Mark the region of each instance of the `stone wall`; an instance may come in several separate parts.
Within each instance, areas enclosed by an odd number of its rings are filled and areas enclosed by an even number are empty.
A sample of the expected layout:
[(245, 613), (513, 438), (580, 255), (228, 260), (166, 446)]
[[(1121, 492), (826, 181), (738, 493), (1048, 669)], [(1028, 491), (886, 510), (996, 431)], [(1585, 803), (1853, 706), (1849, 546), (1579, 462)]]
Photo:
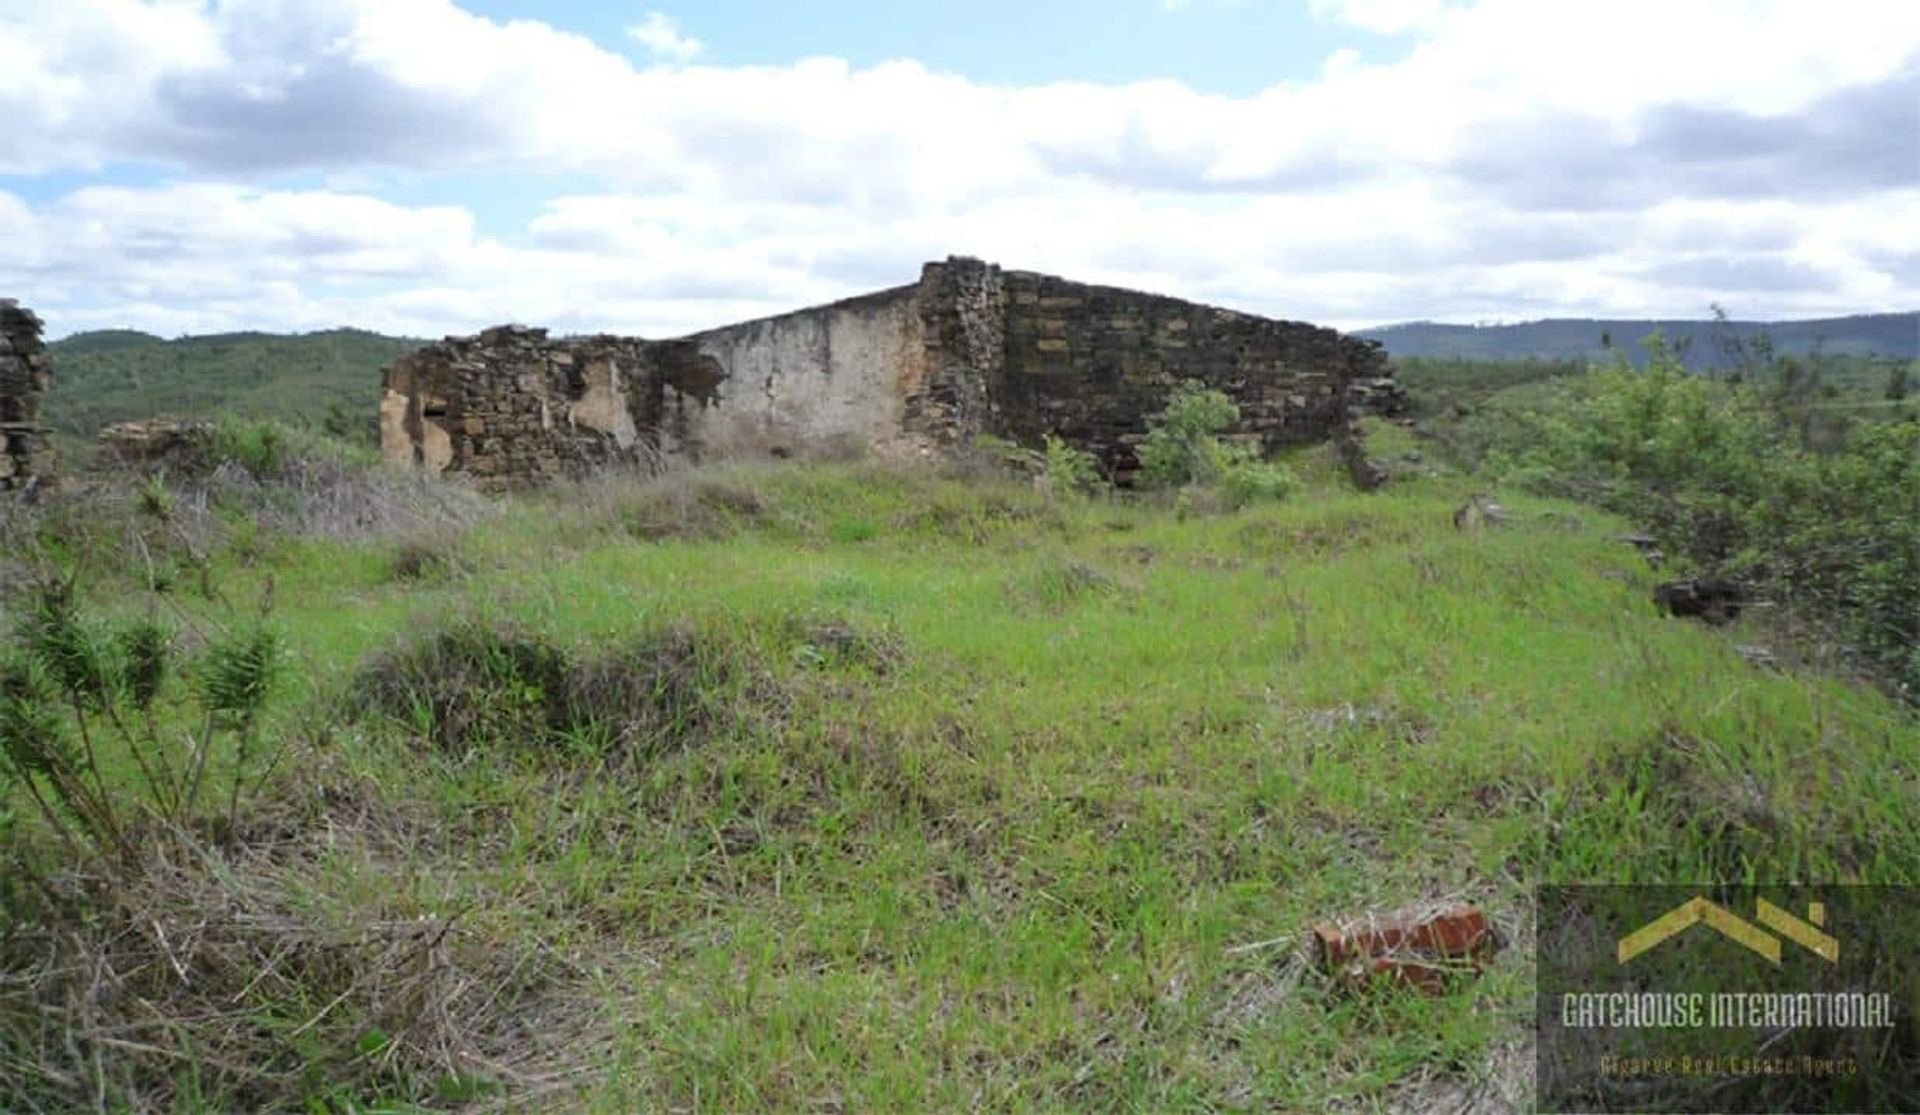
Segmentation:
[(544, 330), (506, 326), (432, 345), (398, 361), (388, 372), (382, 406), (382, 445), (388, 458), (494, 485), (583, 475), (613, 463), (751, 455), (789, 456), (858, 445), (896, 454), (949, 451), (984, 431), (1034, 444), (1050, 432), (1098, 454), (1121, 479), (1134, 467), (1133, 449), (1178, 382), (1193, 378), (1230, 394), (1243, 411), (1237, 434), (1274, 446), (1335, 435), (1356, 407), (1390, 411), (1399, 398), (1379, 344), (1303, 323), (1277, 321), (1167, 297), (1083, 284), (957, 257), (926, 265), (917, 284), (664, 342), (608, 336), (550, 339)]
[(1390, 374), (1387, 356), (1378, 344), (1310, 324), (1275, 320), (1156, 295), (1017, 271), (1003, 273), (1005, 343), (1002, 369), (990, 382), (996, 432), (1030, 443), (1050, 432), (1099, 455), (1111, 471), (1126, 475), (1135, 465), (1134, 448), (1144, 435), (1148, 419), (1163, 409), (1176, 383), (1191, 379), (1226, 393), (1238, 405), (1242, 417), (1230, 434), (1260, 441), (1264, 449), (1329, 438), (1345, 427), (1354, 384), (1382, 380)]
[(0, 491), (23, 489), (51, 475), (52, 453), (48, 430), (41, 424), (41, 396), (51, 387), (51, 365), (40, 339), (42, 324), (36, 315), (9, 299), (0, 299)]
[(424, 348), (397, 361), (388, 371), (380, 411), (382, 450), (388, 461), (470, 476), (484, 485), (578, 476), (617, 460), (643, 457), (675, 422), (676, 400), (659, 374), (654, 343), (604, 335), (555, 343), (544, 330), (510, 324)]

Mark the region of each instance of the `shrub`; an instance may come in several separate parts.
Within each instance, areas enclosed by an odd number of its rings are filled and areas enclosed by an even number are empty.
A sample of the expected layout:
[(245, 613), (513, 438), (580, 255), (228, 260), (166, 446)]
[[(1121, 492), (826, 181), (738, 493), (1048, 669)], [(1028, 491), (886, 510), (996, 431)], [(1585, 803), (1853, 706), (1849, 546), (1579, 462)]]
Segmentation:
[(1032, 471), (1038, 462), (1033, 451), (1005, 438), (989, 433), (976, 434), (972, 444), (973, 455), (993, 465), (1012, 471)]
[(1139, 451), (1142, 478), (1149, 486), (1166, 487), (1214, 483), (1233, 462), (1218, 436), (1240, 418), (1239, 409), (1226, 394), (1189, 380), (1178, 385), (1163, 412), (1150, 424), (1149, 433)]
[(1223, 495), (1231, 508), (1238, 508), (1261, 502), (1280, 502), (1293, 494), (1299, 489), (1299, 482), (1294, 473), (1284, 465), (1274, 462), (1250, 460), (1236, 463), (1228, 467), (1221, 485)]
[(820, 619), (795, 616), (783, 623), (782, 635), (790, 647), (790, 659), (797, 665), (807, 668), (857, 668), (884, 675), (900, 664), (906, 656), (904, 643), (897, 633), (888, 628), (874, 629), (847, 620), (835, 618)]
[(1090, 493), (1101, 480), (1098, 463), (1092, 454), (1071, 446), (1055, 434), (1047, 434), (1044, 440), (1043, 465), (1045, 477), (1050, 490), (1055, 494), (1077, 495)]
[(670, 538), (717, 539), (778, 521), (781, 509), (756, 486), (765, 478), (751, 472), (705, 473), (698, 470), (676, 470), (636, 483), (632, 476), (609, 475), (564, 492), (569, 501), (600, 504), (632, 536), (650, 541)]
[[(1239, 409), (1224, 392), (1205, 388), (1193, 380), (1180, 383), (1163, 412), (1150, 424), (1149, 433), (1139, 452), (1142, 478), (1150, 487), (1218, 488), (1218, 502), (1232, 510), (1257, 502), (1282, 500), (1298, 489), (1298, 478), (1282, 464), (1264, 461), (1252, 445), (1225, 440), (1220, 435), (1239, 419)], [(1183, 491), (1179, 512), (1184, 516), (1197, 506), (1191, 494)]]
[(1513, 412), (1508, 427), (1497, 434), (1487, 466), (1508, 483), (1594, 502), (1634, 519), (1658, 538), (1662, 547), (1699, 571), (1735, 577), (1806, 614), (1830, 623), (1863, 658), (1907, 684), (1909, 697), (1920, 696), (1920, 678), (1911, 677), (1914, 648), (1920, 637), (1920, 422), (1909, 419), (1859, 425), (1830, 449), (1812, 449), (1800, 436), (1800, 415), (1780, 408), (1760, 387), (1692, 376), (1658, 344), (1644, 373), (1624, 368), (1598, 371), (1526, 410)]
[(459, 552), (460, 540), (453, 532), (442, 531), (403, 540), (395, 547), (389, 564), (389, 575), (395, 581), (410, 582), (443, 580), (472, 572), (472, 564)]
[(155, 473), (149, 477), (136, 494), (136, 505), (141, 515), (164, 524), (172, 519), (177, 507), (177, 497), (161, 474)]
[(154, 841), (136, 865), (97, 877), (18, 844), (0, 850), (0, 971), (0, 1043), (8, 1069), (0, 1074), (0, 1108), (10, 1111), (292, 1111), (313, 1112), (449, 1110), (452, 1095), (501, 1090), (502, 1077), (481, 1078), (468, 1066), (525, 1065), (535, 1049), (572, 1068), (566, 1049), (585, 1040), (592, 1013), (560, 1005), (578, 967), (535, 940), (502, 940), (463, 925), (460, 916), (425, 912), (409, 887), (379, 888), (352, 904), (341, 903), (312, 872), (355, 839), (378, 839), (350, 818), (334, 818), (321, 839), (279, 840), (253, 855), (226, 856)]
[(206, 449), (215, 467), (224, 462), (232, 462), (257, 478), (263, 479), (279, 475), (285, 468), (294, 449), (296, 435), (292, 429), (276, 421), (248, 421), (224, 414), (208, 431)]
[(999, 468), (1033, 477), (1050, 493), (1062, 495), (1080, 495), (1092, 492), (1102, 479), (1098, 461), (1092, 454), (1071, 445), (1057, 435), (1050, 432), (1044, 436), (1042, 450), (1036, 451), (991, 434), (977, 435), (974, 441), (974, 452)]
[(691, 743), (721, 722), (723, 697), (743, 674), (738, 648), (725, 638), (678, 625), (650, 632), (624, 645), (582, 656), (536, 634), (464, 620), (411, 643), (373, 657), (362, 666), (350, 702), (350, 715), (393, 720), (440, 750), (457, 755), (478, 748), (542, 751), (578, 746), (615, 758), (643, 757)]

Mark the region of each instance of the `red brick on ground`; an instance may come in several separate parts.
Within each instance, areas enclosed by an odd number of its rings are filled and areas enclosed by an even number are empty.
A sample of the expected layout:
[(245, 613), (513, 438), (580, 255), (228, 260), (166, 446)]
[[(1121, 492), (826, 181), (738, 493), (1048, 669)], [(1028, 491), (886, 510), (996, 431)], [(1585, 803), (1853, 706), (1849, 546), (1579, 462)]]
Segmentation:
[(1469, 904), (1415, 907), (1385, 915), (1372, 915), (1315, 925), (1312, 932), (1315, 958), (1324, 968), (1351, 986), (1369, 985), (1383, 980), (1438, 995), (1451, 975), (1479, 975), (1500, 945), (1493, 925), (1481, 910)]

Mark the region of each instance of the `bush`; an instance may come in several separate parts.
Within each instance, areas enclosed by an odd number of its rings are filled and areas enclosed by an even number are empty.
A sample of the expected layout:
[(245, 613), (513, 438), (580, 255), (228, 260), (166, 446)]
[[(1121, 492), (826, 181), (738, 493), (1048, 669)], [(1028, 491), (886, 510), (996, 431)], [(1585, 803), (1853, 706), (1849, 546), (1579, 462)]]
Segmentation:
[(230, 461), (257, 478), (264, 479), (276, 476), (283, 472), (294, 449), (296, 434), (290, 427), (276, 421), (248, 421), (226, 414), (208, 430), (206, 449), (214, 467)]
[(575, 748), (614, 758), (642, 758), (692, 743), (721, 722), (724, 699), (743, 675), (741, 651), (725, 637), (677, 626), (654, 631), (603, 653), (581, 655), (536, 634), (466, 620), (364, 662), (348, 702), (350, 716), (391, 720), (438, 749), (456, 756), (480, 748), (563, 753)]
[(1909, 698), (1920, 697), (1920, 677), (1913, 674), (1914, 647), (1920, 638), (1920, 423), (1910, 419), (1859, 425), (1831, 449), (1816, 450), (1799, 436), (1797, 412), (1781, 409), (1761, 388), (1693, 376), (1657, 344), (1647, 371), (1600, 370), (1528, 409), (1511, 412), (1487, 459), (1488, 467), (1508, 483), (1597, 503), (1637, 521), (1695, 571), (1738, 579), (1796, 610), (1831, 624), (1859, 655), (1906, 684)]
[(352, 538), (456, 526), (493, 513), (497, 507), (463, 484), (384, 467), (377, 453), (310, 430), (271, 421), (258, 422), (227, 416), (215, 423), (193, 425), (168, 438), (159, 452), (137, 447), (123, 456), (131, 467), (116, 477), (118, 483), (89, 497), (104, 504), (130, 497), (149, 527), (147, 543), (154, 546), (164, 539), (190, 550), (193, 564), (209, 556), (219, 537), (244, 520), (273, 533)]
[(1044, 473), (1051, 492), (1064, 495), (1079, 495), (1091, 492), (1101, 479), (1098, 463), (1092, 454), (1071, 446), (1053, 433), (1045, 436), (1043, 461)]
[(1299, 488), (1298, 479), (1292, 471), (1282, 464), (1255, 460), (1236, 463), (1228, 468), (1221, 485), (1223, 494), (1230, 507), (1237, 508), (1260, 502), (1279, 502), (1294, 494)]
[(977, 434), (973, 447), (976, 454), (1000, 468), (1032, 477), (1050, 493), (1062, 495), (1081, 495), (1091, 493), (1103, 479), (1098, 462), (1092, 454), (1074, 447), (1055, 434), (1049, 433), (1044, 437), (1042, 450), (1036, 451), (992, 434)]
[(989, 433), (980, 433), (974, 437), (971, 448), (974, 457), (990, 465), (1012, 471), (1026, 471), (1035, 463), (1034, 452), (1011, 440)]
[(442, 531), (432, 535), (406, 539), (397, 545), (390, 560), (389, 575), (395, 581), (412, 582), (445, 580), (472, 572), (472, 565), (458, 550), (460, 543), (454, 533)]
[(1239, 409), (1226, 394), (1189, 380), (1178, 385), (1163, 412), (1150, 423), (1149, 434), (1139, 450), (1142, 479), (1152, 487), (1173, 487), (1217, 482), (1229, 466), (1231, 455), (1218, 436), (1239, 419)]
[[(1280, 501), (1298, 490), (1298, 478), (1282, 464), (1262, 460), (1254, 446), (1223, 440), (1220, 435), (1239, 419), (1239, 409), (1224, 392), (1208, 389), (1191, 380), (1178, 385), (1166, 408), (1152, 423), (1139, 453), (1142, 477), (1150, 487), (1217, 488), (1220, 502), (1232, 510), (1257, 502)], [(1183, 491), (1181, 514), (1190, 513), (1195, 500)]]

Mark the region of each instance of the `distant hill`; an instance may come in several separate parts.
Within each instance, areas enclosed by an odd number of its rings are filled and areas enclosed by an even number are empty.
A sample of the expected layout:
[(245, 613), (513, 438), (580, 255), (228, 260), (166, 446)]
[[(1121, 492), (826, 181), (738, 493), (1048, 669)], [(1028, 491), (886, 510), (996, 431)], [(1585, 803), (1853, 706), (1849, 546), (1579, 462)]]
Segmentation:
[(228, 412), (249, 417), (320, 423), (336, 410), (373, 428), (382, 367), (425, 342), (350, 329), (295, 335), (246, 332), (166, 340), (138, 331), (112, 330), (76, 334), (50, 344), (57, 386), (44, 401), (47, 422), (64, 441), (90, 440), (103, 425), (118, 421), (159, 416), (206, 417)]
[(1605, 319), (1552, 319), (1507, 325), (1480, 326), (1414, 322), (1357, 331), (1360, 336), (1381, 341), (1393, 356), (1498, 360), (1530, 358), (1588, 360), (1608, 357), (1607, 343), (1636, 363), (1645, 362), (1644, 339), (1658, 331), (1672, 344), (1688, 343), (1686, 359), (1689, 366), (1711, 368), (1725, 363), (1717, 339), (1728, 335), (1746, 338), (1765, 332), (1780, 352), (1805, 355), (1817, 344), (1829, 355), (1913, 359), (1920, 356), (1920, 313), (1908, 312), (1784, 322)]
[(163, 339), (155, 335), (135, 330), (100, 330), (74, 334), (52, 345), (57, 350), (68, 354), (109, 351), (149, 344), (164, 343)]

